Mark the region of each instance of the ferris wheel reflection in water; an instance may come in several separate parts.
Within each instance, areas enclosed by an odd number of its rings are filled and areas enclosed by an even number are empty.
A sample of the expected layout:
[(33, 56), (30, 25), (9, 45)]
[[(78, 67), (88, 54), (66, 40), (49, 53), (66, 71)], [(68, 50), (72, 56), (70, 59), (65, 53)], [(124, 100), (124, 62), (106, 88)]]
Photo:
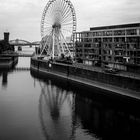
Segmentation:
[(42, 129), (46, 139), (55, 139), (53, 140), (63, 139), (67, 140), (74, 139), (75, 135), (76, 123), (76, 119), (74, 111), (75, 111), (75, 101), (75, 96), (69, 91), (64, 90), (52, 85), (50, 80), (48, 84), (48, 85), (40, 82), (41, 90), (41, 92), (39, 100), (39, 116), (41, 124)]

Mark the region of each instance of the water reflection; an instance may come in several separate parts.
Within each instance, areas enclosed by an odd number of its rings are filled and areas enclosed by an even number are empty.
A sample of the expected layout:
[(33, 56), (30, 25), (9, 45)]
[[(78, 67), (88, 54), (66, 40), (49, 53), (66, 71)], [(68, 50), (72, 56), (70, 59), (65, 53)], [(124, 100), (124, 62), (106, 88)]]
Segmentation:
[(79, 95), (76, 95), (75, 101), (76, 109), (76, 113), (79, 118), (80, 118), (83, 128), (87, 130), (90, 134), (95, 133), (99, 136), (106, 140), (110, 140), (127, 139), (135, 139), (140, 138), (139, 131), (140, 133), (140, 118), (139, 113), (135, 112), (130, 109), (130, 111), (128, 111), (129, 107), (133, 108), (133, 106), (128, 106), (125, 110), (121, 108), (117, 107), (117, 105), (109, 105), (109, 103), (105, 103), (94, 100), (89, 99), (84, 97), (84, 98)]
[(7, 88), (8, 80), (8, 71), (6, 70), (2, 70), (4, 71), (0, 71), (0, 75), (2, 82), (1, 81), (2, 85), (2, 86), (5, 90)]
[(8, 73), (7, 75), (8, 72), (6, 71), (2, 73), (2, 86), (6, 88), (7, 86), (7, 81), (8, 83), (7, 78)]
[[(41, 85), (41, 93), (39, 101), (39, 110), (42, 129), (47, 139), (55, 139), (53, 140), (62, 139), (67, 140), (72, 139), (81, 140), (98, 139), (109, 140), (128, 139), (126, 140), (133, 139), (140, 139), (140, 112), (137, 110), (140, 105), (140, 101), (133, 99), (122, 97), (117, 95), (109, 96), (110, 94), (100, 90), (96, 89), (90, 89), (86, 87), (82, 86), (78, 86), (74, 83), (58, 80), (56, 79), (48, 78), (43, 82), (47, 83), (45, 85)], [(41, 76), (36, 79), (40, 80)], [(32, 76), (36, 76), (33, 73)]]
[[(41, 140), (60, 140), (94, 140), (98, 139), (105, 140), (132, 139), (130, 140), (140, 139), (140, 113), (139, 111), (140, 101), (120, 96), (114, 93), (112, 93), (95, 88), (85, 87), (87, 86), (82, 85), (55, 77), (50, 76), (39, 76), (38, 73), (32, 73), (32, 70), (30, 75), (29, 71), (18, 71), (13, 70), (9, 71), (0, 71), (0, 87), (6, 87), (4, 90), (0, 88), (0, 140)], [(19, 64), (15, 67), (20, 67), (25, 65), (26, 68), (29, 64), (29, 58), (23, 59), (19, 59)]]
[(72, 132), (73, 127), (71, 126), (72, 122), (72, 109), (74, 98), (72, 93), (52, 85), (51, 81), (49, 80), (47, 84), (40, 82), (39, 81), (41, 88), (41, 92), (39, 100), (39, 114), (40, 120), (42, 127), (43, 132), (47, 140), (48, 139), (55, 139), (53, 140), (62, 139), (67, 140), (71, 139), (73, 133)]

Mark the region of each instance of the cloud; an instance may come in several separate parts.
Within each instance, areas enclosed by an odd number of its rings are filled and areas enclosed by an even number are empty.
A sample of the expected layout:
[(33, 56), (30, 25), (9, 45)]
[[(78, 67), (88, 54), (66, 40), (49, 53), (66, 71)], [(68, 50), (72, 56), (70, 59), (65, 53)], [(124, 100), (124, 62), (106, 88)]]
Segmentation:
[[(78, 30), (84, 30), (82, 29), (89, 30), (89, 27), (94, 26), (110, 25), (115, 24), (122, 24), (130, 22), (138, 22), (140, 21), (138, 17), (139, 17), (139, 13), (140, 1), (138, 0), (132, 2), (132, 0), (94, 0), (88, 1), (80, 1), (76, 3), (78, 20)], [(77, 6), (80, 5), (82, 6)]]
[(9, 36), (13, 39), (14, 37), (24, 38), (24, 37), (30, 40), (34, 38), (33, 37), (32, 33), (35, 33), (33, 32), (37, 31), (36, 36), (34, 36), (35, 39), (40, 39), (40, 34), (38, 30), (39, 30), (42, 11), (40, 8), (39, 0), (31, 1), (33, 0), (11, 0), (9, 4), (9, 2), (8, 0), (0, 1), (0, 10), (1, 8), (0, 14), (0, 18), (1, 24), (0, 28), (1, 34), (1, 38), (3, 37), (3, 33), (6, 29), (7, 30), (13, 34)]
[[(109, 25), (118, 24), (131, 23), (136, 22), (140, 22), (139, 9), (140, 5), (140, 1), (138, 0), (133, 0), (135, 1), (129, 0), (71, 0), (75, 9), (77, 18), (77, 29), (78, 31), (89, 30), (90, 27), (97, 26)], [(3, 38), (3, 33), (5, 30), (9, 30), (11, 39), (20, 38), (25, 39), (30, 41), (40, 40), (40, 23), (42, 15), (43, 10), (48, 1), (42, 0), (0, 0), (0, 38)]]

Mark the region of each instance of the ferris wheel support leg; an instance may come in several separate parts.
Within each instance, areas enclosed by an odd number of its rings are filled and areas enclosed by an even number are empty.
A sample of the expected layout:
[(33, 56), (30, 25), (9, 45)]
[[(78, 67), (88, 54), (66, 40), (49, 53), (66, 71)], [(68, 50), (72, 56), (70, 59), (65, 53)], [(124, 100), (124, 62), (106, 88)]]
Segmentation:
[(56, 36), (57, 42), (56, 40), (57, 43), (57, 47), (58, 55), (59, 57), (61, 53), (60, 48), (61, 47), (59, 43), (59, 39), (57, 35)]
[[(64, 53), (64, 50), (62, 46), (61, 48), (62, 44), (59, 40), (59, 35), (55, 34), (57, 41), (56, 40), (57, 44), (58, 48), (57, 46), (58, 54), (58, 56), (61, 56), (61, 53)], [(60, 38), (60, 40), (61, 40), (61, 39)], [(62, 50), (61, 51), (61, 49), (62, 49)]]
[(65, 39), (62, 33), (60, 32), (65, 44), (68, 51), (71, 57), (73, 57), (69, 49)]
[[(41, 56), (44, 50), (44, 48), (43, 48), (40, 54), (40, 56)], [(40, 45), (40, 49), (42, 47), (41, 43)]]
[(54, 49), (55, 41), (54, 30), (53, 31), (53, 39), (52, 52), (52, 57), (54, 60)]
[[(60, 43), (62, 50), (63, 55), (64, 53), (63, 42), (61, 42), (61, 45)], [(61, 36), (60, 35), (60, 37), (61, 37)], [(60, 38), (60, 40), (61, 40), (61, 39)]]
[[(48, 40), (47, 42), (48, 38), (47, 36), (46, 41), (44, 46), (41, 45), (43, 44), (39, 44), (42, 46), (39, 48), (43, 47), (43, 48), (40, 54), (40, 57), (45, 49), (46, 53), (47, 53), (46, 46), (48, 42)], [(51, 36), (51, 33), (50, 34)]]
[(46, 48), (46, 44), (45, 43), (44, 47), (41, 52), (40, 55), (41, 56), (44, 50), (47, 52)]

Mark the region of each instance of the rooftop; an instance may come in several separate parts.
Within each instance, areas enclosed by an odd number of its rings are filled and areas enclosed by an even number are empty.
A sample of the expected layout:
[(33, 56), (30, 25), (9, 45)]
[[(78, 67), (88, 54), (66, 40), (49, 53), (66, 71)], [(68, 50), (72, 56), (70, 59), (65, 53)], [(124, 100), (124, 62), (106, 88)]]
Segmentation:
[(96, 27), (92, 27), (91, 26), (90, 31), (99, 30), (110, 29), (123, 28), (127, 28), (136, 27), (140, 27), (140, 23), (132, 23), (130, 24), (126, 24), (116, 25), (104, 26)]

